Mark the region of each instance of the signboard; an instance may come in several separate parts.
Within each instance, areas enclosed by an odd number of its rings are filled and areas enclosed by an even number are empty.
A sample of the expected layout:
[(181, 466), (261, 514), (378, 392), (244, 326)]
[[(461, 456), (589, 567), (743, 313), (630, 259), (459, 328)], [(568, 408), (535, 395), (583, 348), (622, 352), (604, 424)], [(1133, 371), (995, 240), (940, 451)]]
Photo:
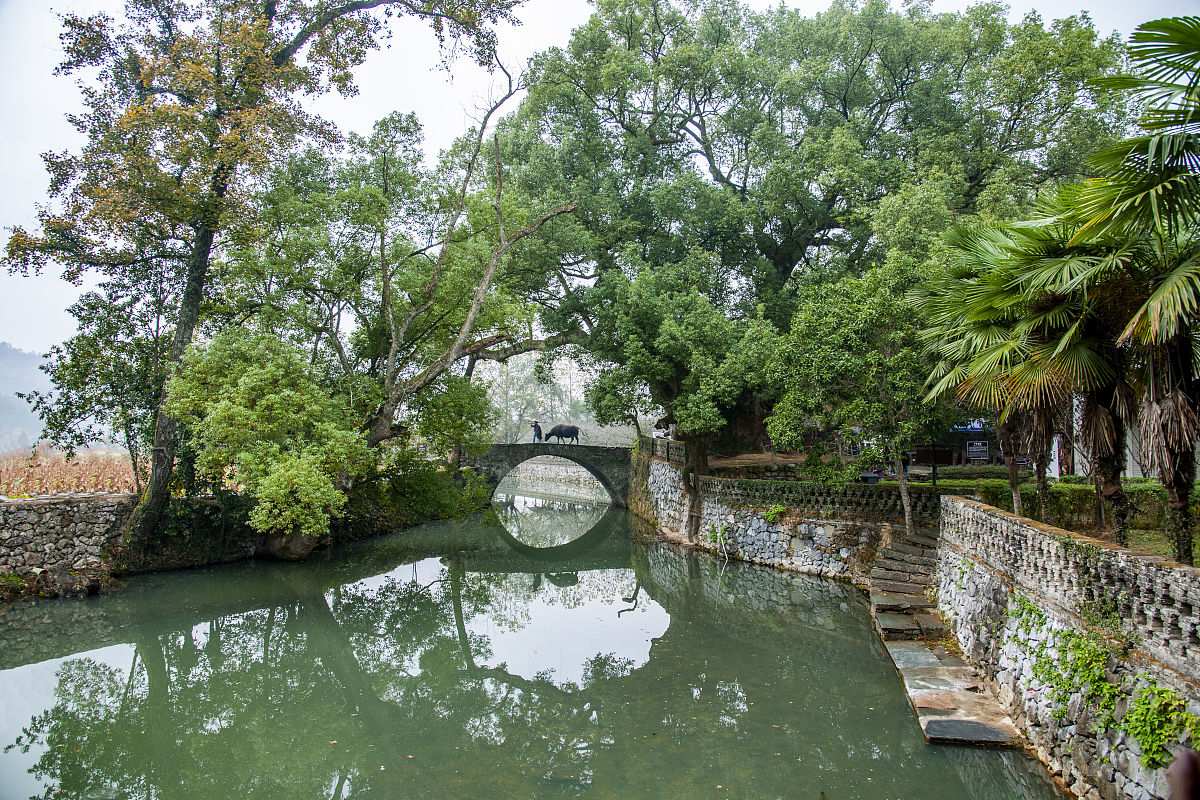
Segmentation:
[(989, 460), (989, 442), (986, 440), (969, 440), (967, 443), (967, 458), (970, 460)]

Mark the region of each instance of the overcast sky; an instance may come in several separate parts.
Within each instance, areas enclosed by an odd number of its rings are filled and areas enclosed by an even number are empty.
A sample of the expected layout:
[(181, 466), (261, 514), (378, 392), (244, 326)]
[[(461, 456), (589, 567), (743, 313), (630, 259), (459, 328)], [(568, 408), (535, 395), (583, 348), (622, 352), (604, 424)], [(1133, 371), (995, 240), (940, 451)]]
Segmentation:
[[(115, 14), (124, 6), (120, 0), (0, 0), (0, 75), (6, 76), (0, 86), (0, 222), (5, 240), (9, 226), (33, 224), (35, 204), (44, 199), (47, 182), (39, 153), (77, 147), (79, 139), (63, 115), (80, 108), (74, 80), (51, 74), (60, 59), (58, 12), (92, 13), (103, 9)], [(433, 157), (469, 125), (480, 99), (487, 96), (492, 78), (465, 58), (457, 60), (450, 74), (438, 67), (437, 43), (427, 27), (408, 20), (397, 26), (389, 49), (373, 53), (356, 75), (361, 92), (355, 98), (323, 97), (312, 108), (344, 130), (367, 132), (373, 121), (394, 110), (415, 111), (425, 127), (427, 147)], [(82, 291), (52, 274), (30, 279), (0, 273), (0, 340), (40, 353), (74, 333), (73, 319), (64, 310)], [(588, 0), (529, 0), (516, 10), (524, 25), (500, 29), (501, 59), (519, 67), (536, 51), (567, 43), (571, 30), (584, 22), (592, 10)], [(1101, 32), (1120, 31), (1124, 36), (1144, 20), (1166, 16), (1200, 13), (1200, 0), (1015, 0), (1010, 4), (1013, 18), (1035, 9), (1048, 19), (1088, 10)], [(827, 7), (830, 0), (786, 0), (786, 4), (813, 14)], [(957, 10), (971, 4), (965, 0), (934, 0), (937, 11)], [(749, 0), (749, 5), (760, 8), (776, 5), (780, 0)]]

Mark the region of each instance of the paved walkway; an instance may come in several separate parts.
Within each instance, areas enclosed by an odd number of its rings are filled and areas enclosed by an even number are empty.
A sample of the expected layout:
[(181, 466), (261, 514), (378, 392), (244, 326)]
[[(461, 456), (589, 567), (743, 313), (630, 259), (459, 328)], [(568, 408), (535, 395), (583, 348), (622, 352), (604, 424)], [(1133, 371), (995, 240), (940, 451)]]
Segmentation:
[(1001, 746), (1019, 746), (1022, 742), (1018, 729), (985, 687), (973, 669), (938, 641), (946, 639), (948, 632), (928, 594), (936, 562), (937, 531), (917, 530), (910, 536), (900, 529), (879, 550), (870, 579), (872, 612), (880, 635), (905, 684), (909, 699), (928, 742)]

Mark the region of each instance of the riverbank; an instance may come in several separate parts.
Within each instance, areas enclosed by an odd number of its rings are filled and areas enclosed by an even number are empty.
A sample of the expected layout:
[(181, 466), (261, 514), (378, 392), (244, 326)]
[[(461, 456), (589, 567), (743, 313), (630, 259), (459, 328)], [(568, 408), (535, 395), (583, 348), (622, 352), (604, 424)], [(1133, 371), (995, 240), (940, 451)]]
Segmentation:
[[(948, 691), (954, 689), (973, 704), (982, 686), (1042, 762), (1075, 796), (1093, 800), (1166, 800), (1166, 765), (1200, 733), (1200, 571), (1016, 516), (974, 500), (917, 489), (914, 502), (919, 532), (905, 538), (896, 486), (822, 487), (777, 480), (698, 479), (699, 497), (694, 504), (682, 485), (681, 454), (656, 446), (637, 453), (630, 507), (656, 536), (716, 555), (847, 580), (870, 589), (877, 626), (907, 684), (913, 709), (930, 740), (966, 707)], [(949, 623), (950, 651), (903, 640), (945, 638)], [(946, 670), (950, 663), (955, 681), (930, 682), (929, 670)], [(971, 680), (952, 651), (959, 651), (978, 676)]]
[[(126, 526), (139, 496), (91, 492), (0, 499), (0, 603), (20, 597), (77, 597), (113, 591), (125, 576), (230, 563), (265, 556), (265, 536), (247, 524), (253, 500), (233, 495), (173, 500), (161, 530), (152, 541), (130, 542)], [(463, 485), (433, 468), (389, 477), (357, 488), (342, 515), (334, 519), (329, 532), (317, 542), (317, 548), (379, 536), (434, 520), (457, 518), (483, 510), (490, 503), (491, 487), (475, 480)]]

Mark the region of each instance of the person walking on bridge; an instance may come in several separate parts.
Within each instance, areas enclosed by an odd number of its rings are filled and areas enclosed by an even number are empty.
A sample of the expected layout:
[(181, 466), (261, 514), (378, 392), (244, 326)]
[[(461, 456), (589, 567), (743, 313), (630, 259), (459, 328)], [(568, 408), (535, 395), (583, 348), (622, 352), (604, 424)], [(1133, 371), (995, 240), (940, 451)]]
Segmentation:
[(534, 419), (531, 424), (531, 427), (533, 431), (533, 442), (536, 443), (541, 442), (543, 438), (542, 431), (538, 420)]

